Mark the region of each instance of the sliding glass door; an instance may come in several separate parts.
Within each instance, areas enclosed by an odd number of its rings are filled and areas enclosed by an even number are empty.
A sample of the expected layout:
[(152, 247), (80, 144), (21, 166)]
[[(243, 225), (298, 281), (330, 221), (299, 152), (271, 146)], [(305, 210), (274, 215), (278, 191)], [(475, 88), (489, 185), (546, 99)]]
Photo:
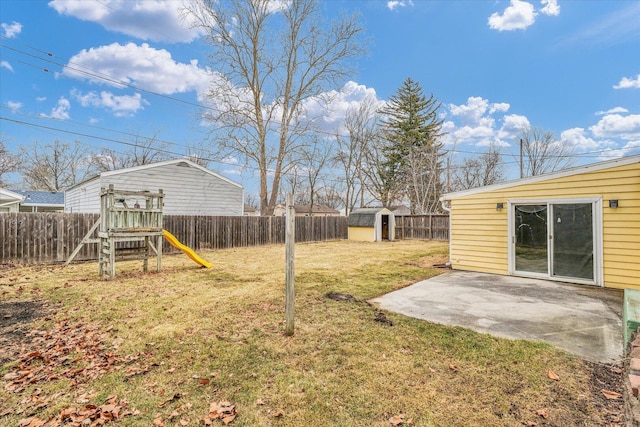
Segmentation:
[(596, 211), (596, 201), (564, 201), (560, 202), (510, 203), (511, 256), (510, 263), (512, 273), (529, 276), (589, 283), (595, 283)]
[(552, 204), (553, 216), (553, 250), (551, 275), (555, 276), (594, 280), (594, 259), (593, 208), (591, 203), (580, 203), (576, 204)]
[(548, 274), (548, 260), (547, 205), (538, 204), (534, 205), (515, 205), (515, 265), (517, 271), (545, 274)]

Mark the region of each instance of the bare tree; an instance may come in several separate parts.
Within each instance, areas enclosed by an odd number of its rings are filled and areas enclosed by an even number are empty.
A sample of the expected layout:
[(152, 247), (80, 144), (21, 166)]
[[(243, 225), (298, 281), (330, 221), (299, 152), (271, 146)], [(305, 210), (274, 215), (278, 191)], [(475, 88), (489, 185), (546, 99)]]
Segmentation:
[(10, 153), (6, 148), (4, 141), (0, 141), (0, 186), (4, 186), (7, 185), (6, 179), (6, 175), (13, 172), (17, 171), (20, 163), (19, 156), (15, 154)]
[(352, 211), (358, 205), (364, 208), (365, 202), (366, 173), (364, 169), (366, 157), (366, 151), (370, 145), (375, 143), (378, 132), (378, 108), (374, 98), (367, 98), (356, 107), (350, 108), (346, 113), (344, 123), (348, 136), (337, 135), (336, 139), (338, 152), (334, 159), (334, 163), (340, 167), (343, 173), (344, 189), (344, 196), (343, 201), (346, 214)]
[(462, 164), (454, 167), (452, 183), (453, 189), (457, 191), (494, 184), (504, 180), (504, 166), (499, 151), (494, 147), (490, 147), (488, 150), (478, 157), (464, 159)]
[(372, 143), (368, 144), (364, 152), (362, 172), (365, 177), (364, 182), (367, 191), (373, 198), (384, 206), (392, 206), (401, 203), (403, 199), (404, 184), (395, 179), (391, 179), (389, 175), (392, 173), (387, 166), (387, 161), (385, 155), (386, 146), (383, 139), (376, 137)]
[(259, 198), (254, 194), (250, 193), (246, 193), (245, 196), (244, 202), (246, 205), (256, 209), (259, 207)]
[(208, 168), (212, 157), (210, 152), (207, 148), (204, 143), (199, 143), (195, 144), (188, 144), (186, 147), (187, 153), (186, 158), (191, 161), (203, 167)]
[(317, 194), (316, 200), (318, 205), (323, 205), (335, 209), (339, 209), (344, 207), (344, 203), (343, 196), (344, 192), (339, 183), (334, 180), (327, 180), (324, 184), (319, 190)]
[(162, 141), (158, 139), (160, 131), (156, 130), (152, 136), (147, 137), (136, 134), (131, 142), (129, 149), (119, 152), (111, 148), (103, 148), (100, 153), (92, 153), (90, 156), (91, 167), (98, 172), (103, 172), (148, 164), (169, 159), (169, 155), (167, 152), (168, 142)]
[(28, 187), (33, 190), (62, 191), (85, 179), (90, 173), (89, 163), (86, 151), (77, 140), (72, 146), (57, 140), (50, 144), (42, 145), (36, 141), (31, 146), (21, 147), (20, 155), (22, 160), (21, 173)]
[(409, 193), (408, 196), (411, 201), (411, 214), (424, 214), (437, 212), (439, 209), (439, 196), (441, 192), (441, 187), (440, 154), (437, 147), (430, 145), (410, 147), (408, 155), (405, 158), (406, 165), (404, 177), (406, 180), (405, 187)]
[(313, 212), (313, 207), (316, 202), (318, 190), (319, 190), (321, 172), (325, 169), (333, 155), (331, 146), (322, 142), (315, 134), (310, 144), (304, 147), (301, 154), (302, 159), (300, 164), (304, 174), (304, 178), (307, 189), (308, 198), (309, 200), (310, 212)]
[[(256, 165), (259, 172), (259, 184), (261, 211), (269, 215), (275, 206), (279, 192), (280, 182), (301, 142), (299, 138), (308, 131), (313, 122), (305, 105), (342, 81), (350, 72), (349, 61), (363, 53), (358, 39), (362, 31), (355, 16), (344, 16), (327, 26), (323, 25), (320, 9), (315, 0), (300, 0), (289, 2), (276, 2), (268, 0), (190, 0), (184, 10), (185, 16), (196, 20), (194, 25), (205, 29), (208, 43), (214, 48), (211, 56), (218, 74), (214, 76), (208, 98), (211, 104), (205, 115), (216, 128), (215, 139), (221, 155), (234, 154)], [(271, 178), (271, 190), (267, 187)]]
[(574, 161), (572, 154), (572, 148), (568, 142), (556, 139), (551, 132), (538, 127), (527, 127), (521, 131), (520, 137), (521, 145), (522, 164), (521, 165), (523, 177), (534, 176), (563, 169), (570, 166)]

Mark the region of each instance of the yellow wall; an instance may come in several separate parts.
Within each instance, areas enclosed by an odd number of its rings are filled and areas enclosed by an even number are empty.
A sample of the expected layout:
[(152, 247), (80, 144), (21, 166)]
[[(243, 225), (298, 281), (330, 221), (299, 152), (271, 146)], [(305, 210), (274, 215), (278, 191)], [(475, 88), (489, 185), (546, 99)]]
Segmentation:
[[(640, 162), (630, 164), (527, 184), (457, 197), (453, 196), (451, 200), (451, 260), (453, 268), (457, 269), (502, 274), (508, 274), (508, 217), (507, 200), (543, 199), (548, 200), (561, 198), (602, 197), (604, 285), (608, 287), (640, 289)], [(610, 199), (619, 199), (619, 209), (612, 209), (607, 206)], [(504, 202), (504, 209), (496, 211), (497, 202)]]
[(374, 227), (348, 227), (348, 239), (358, 241), (371, 241), (371, 242), (375, 241), (375, 236)]

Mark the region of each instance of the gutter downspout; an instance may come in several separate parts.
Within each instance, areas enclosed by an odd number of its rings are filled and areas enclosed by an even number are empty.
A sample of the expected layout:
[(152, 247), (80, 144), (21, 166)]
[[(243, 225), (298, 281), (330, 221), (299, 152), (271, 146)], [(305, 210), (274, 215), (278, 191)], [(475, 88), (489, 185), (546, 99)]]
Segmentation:
[(440, 200), (441, 205), (444, 210), (449, 213), (449, 260), (447, 263), (449, 268), (450, 267), (452, 266), (451, 255), (451, 251), (452, 243), (451, 234), (452, 230), (451, 225), (451, 205), (447, 206), (446, 202), (451, 202), (441, 197)]

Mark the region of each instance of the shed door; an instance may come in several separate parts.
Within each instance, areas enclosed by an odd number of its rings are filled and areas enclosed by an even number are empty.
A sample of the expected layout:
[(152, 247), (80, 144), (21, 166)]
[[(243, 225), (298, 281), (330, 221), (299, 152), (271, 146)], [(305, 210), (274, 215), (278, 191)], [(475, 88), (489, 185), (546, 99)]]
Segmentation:
[(381, 232), (381, 239), (384, 240), (389, 240), (389, 215), (381, 215), (381, 223), (382, 227)]
[(512, 233), (510, 271), (515, 274), (543, 278), (550, 278), (580, 283), (596, 284), (597, 249), (597, 240), (596, 201), (564, 202), (560, 203), (551, 202), (541, 203), (515, 203), (510, 206), (510, 222)]

